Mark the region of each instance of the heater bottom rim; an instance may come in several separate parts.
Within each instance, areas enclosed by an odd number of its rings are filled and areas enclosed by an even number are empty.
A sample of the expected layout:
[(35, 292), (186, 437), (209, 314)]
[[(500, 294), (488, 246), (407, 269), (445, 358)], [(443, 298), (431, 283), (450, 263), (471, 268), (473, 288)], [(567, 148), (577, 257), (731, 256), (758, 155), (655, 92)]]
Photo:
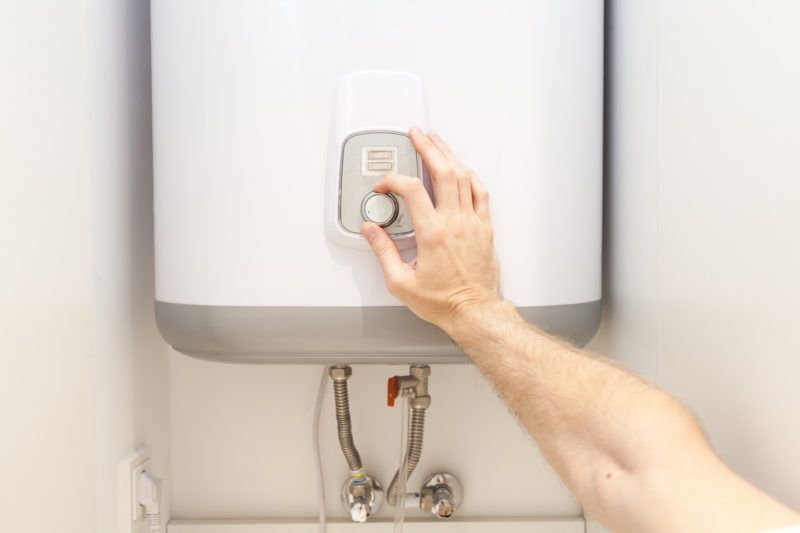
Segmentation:
[[(434, 326), (421, 320), (403, 306), (362, 307), (261, 307), (196, 305), (157, 301), (155, 305), (156, 321), (162, 336), (177, 351), (197, 358), (229, 362), (256, 363), (329, 363), (333, 361), (344, 361), (350, 363), (468, 363), (468, 359), (446, 334)], [(585, 303), (518, 308), (523, 317), (554, 335), (564, 338), (578, 346), (583, 346), (593, 337), (599, 326), (602, 308), (602, 299)]]

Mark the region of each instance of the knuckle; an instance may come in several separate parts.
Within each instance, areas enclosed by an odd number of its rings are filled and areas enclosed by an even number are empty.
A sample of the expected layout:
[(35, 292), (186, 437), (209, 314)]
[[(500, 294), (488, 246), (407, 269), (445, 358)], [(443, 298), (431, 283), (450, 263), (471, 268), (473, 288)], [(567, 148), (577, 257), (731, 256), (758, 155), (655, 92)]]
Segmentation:
[(434, 179), (440, 179), (445, 171), (445, 166), (440, 163), (432, 163), (428, 165), (431, 174)]
[(438, 164), (432, 169), (432, 173), (435, 179), (437, 179), (440, 181), (451, 181), (456, 179), (456, 174), (455, 170), (452, 166), (445, 164)]
[(406, 285), (404, 279), (398, 276), (388, 276), (386, 279), (386, 283), (388, 290), (394, 294), (402, 293), (405, 289)]
[(392, 183), (391, 192), (396, 193), (403, 197), (408, 191), (408, 184), (405, 180), (398, 176)]
[(408, 192), (413, 193), (418, 193), (424, 190), (424, 185), (421, 179), (415, 178), (409, 178), (409, 183), (408, 181), (407, 188)]
[(387, 184), (391, 187), (395, 189), (402, 188), (404, 181), (403, 176), (398, 174), (394, 173), (389, 175), (384, 178)]
[(431, 244), (437, 245), (443, 243), (446, 237), (445, 229), (440, 225), (436, 225), (427, 229), (421, 236), (423, 240)]

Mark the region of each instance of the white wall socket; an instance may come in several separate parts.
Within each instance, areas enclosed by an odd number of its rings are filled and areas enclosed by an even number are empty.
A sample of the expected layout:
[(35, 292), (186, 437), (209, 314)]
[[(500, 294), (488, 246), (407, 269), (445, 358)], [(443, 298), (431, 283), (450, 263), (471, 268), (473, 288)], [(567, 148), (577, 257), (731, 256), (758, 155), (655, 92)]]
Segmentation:
[(150, 447), (142, 446), (123, 460), (120, 464), (119, 471), (119, 493), (120, 533), (135, 533), (141, 530), (145, 523), (143, 508), (138, 504), (137, 489), (137, 481), (142, 472), (150, 468)]

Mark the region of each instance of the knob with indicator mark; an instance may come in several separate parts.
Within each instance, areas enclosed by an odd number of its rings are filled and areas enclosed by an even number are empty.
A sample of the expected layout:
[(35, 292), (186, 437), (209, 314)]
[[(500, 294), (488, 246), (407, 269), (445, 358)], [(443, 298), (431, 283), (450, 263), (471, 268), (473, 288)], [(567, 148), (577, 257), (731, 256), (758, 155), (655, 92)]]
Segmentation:
[(382, 227), (386, 227), (392, 224), (397, 218), (399, 211), (399, 205), (395, 195), (372, 192), (366, 195), (362, 201), (361, 208), (362, 217), (365, 221), (372, 222)]

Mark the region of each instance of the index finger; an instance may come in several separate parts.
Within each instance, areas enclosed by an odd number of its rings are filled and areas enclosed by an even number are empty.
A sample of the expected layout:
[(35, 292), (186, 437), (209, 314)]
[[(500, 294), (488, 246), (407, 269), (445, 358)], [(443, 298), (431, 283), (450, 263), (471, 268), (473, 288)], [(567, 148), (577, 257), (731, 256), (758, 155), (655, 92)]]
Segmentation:
[(415, 227), (419, 225), (426, 225), (433, 221), (436, 214), (434, 207), (421, 179), (412, 177), (395, 174), (389, 174), (382, 179), (374, 186), (373, 191), (381, 193), (386, 193), (391, 192), (403, 198)]

